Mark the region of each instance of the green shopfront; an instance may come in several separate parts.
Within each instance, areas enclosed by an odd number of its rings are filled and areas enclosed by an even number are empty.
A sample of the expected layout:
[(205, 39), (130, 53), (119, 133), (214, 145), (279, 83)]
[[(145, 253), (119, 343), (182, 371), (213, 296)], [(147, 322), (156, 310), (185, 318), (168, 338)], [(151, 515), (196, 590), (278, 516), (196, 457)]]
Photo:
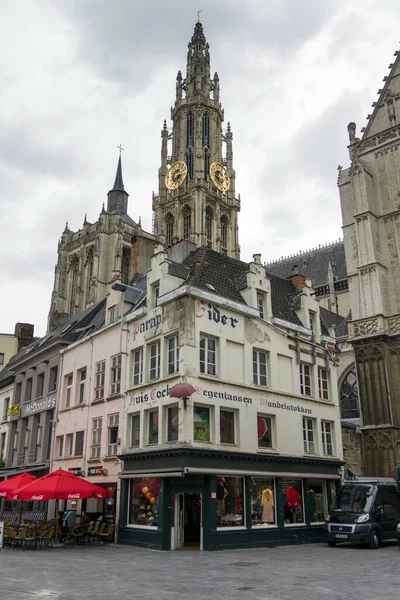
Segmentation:
[(179, 448), (122, 455), (124, 469), (120, 475), (121, 485), (119, 531), (119, 543), (164, 550), (178, 549), (183, 546), (192, 546), (204, 550), (211, 550), (320, 542), (324, 539), (323, 526), (325, 516), (340, 483), (339, 470), (343, 462), (333, 459), (307, 458), (257, 455), (253, 454), (188, 448)]

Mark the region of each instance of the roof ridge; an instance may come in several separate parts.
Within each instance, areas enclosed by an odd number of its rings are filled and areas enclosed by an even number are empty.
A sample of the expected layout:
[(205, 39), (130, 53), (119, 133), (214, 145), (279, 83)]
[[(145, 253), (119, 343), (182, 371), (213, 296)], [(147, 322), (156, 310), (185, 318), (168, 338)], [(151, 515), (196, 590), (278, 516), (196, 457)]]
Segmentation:
[(335, 246), (336, 245), (343, 244), (343, 239), (339, 238), (338, 240), (324, 244), (320, 244), (316, 247), (312, 248), (303, 251), (301, 250), (297, 253), (286, 256), (281, 256), (280, 258), (269, 261), (264, 263), (264, 267), (269, 265), (278, 263), (288, 259), (297, 257), (302, 256), (311, 252), (321, 250), (326, 248)]

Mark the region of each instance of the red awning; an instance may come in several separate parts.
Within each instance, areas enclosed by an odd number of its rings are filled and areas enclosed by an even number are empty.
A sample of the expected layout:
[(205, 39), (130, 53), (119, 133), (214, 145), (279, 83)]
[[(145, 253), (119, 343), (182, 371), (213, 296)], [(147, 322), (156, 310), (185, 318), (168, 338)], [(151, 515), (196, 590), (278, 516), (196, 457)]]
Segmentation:
[(64, 470), (59, 469), (38, 479), (31, 484), (18, 491), (18, 498), (13, 499), (36, 501), (49, 500), (53, 499), (60, 500), (77, 500), (89, 498), (93, 498), (102, 499), (107, 497), (106, 489), (91, 483)]
[(24, 472), (19, 474), (0, 483), (0, 498), (4, 498), (9, 496), (9, 494), (13, 494), (17, 488), (25, 487), (28, 484), (36, 480), (37, 478), (29, 473)]

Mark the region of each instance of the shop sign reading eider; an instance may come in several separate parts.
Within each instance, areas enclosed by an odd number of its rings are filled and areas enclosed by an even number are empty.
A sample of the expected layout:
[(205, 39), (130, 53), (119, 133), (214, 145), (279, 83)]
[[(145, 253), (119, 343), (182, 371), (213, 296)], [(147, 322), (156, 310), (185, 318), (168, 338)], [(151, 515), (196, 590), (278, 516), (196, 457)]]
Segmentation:
[(217, 324), (221, 324), (224, 326), (235, 328), (238, 321), (236, 318), (230, 317), (220, 311), (219, 307), (211, 303), (207, 303), (202, 300), (198, 300), (196, 307), (196, 318), (202, 318), (205, 314), (208, 316), (208, 320), (213, 322)]

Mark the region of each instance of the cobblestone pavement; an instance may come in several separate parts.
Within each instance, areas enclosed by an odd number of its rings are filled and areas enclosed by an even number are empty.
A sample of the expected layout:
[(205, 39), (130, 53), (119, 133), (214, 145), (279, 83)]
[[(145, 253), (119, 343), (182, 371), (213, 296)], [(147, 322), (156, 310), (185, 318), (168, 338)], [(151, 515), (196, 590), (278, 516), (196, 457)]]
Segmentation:
[(206, 552), (183, 550), (172, 552), (160, 552), (125, 546), (72, 546), (57, 549), (14, 551), (6, 548), (0, 551), (0, 600), (30, 600), (34, 599), (59, 600), (123, 600), (127, 599), (154, 600), (233, 600), (238, 599), (261, 600), (353, 600), (399, 599), (399, 569), (400, 553), (396, 545), (388, 545), (375, 551), (359, 547), (345, 546), (330, 548), (322, 544), (279, 547), (267, 549)]

